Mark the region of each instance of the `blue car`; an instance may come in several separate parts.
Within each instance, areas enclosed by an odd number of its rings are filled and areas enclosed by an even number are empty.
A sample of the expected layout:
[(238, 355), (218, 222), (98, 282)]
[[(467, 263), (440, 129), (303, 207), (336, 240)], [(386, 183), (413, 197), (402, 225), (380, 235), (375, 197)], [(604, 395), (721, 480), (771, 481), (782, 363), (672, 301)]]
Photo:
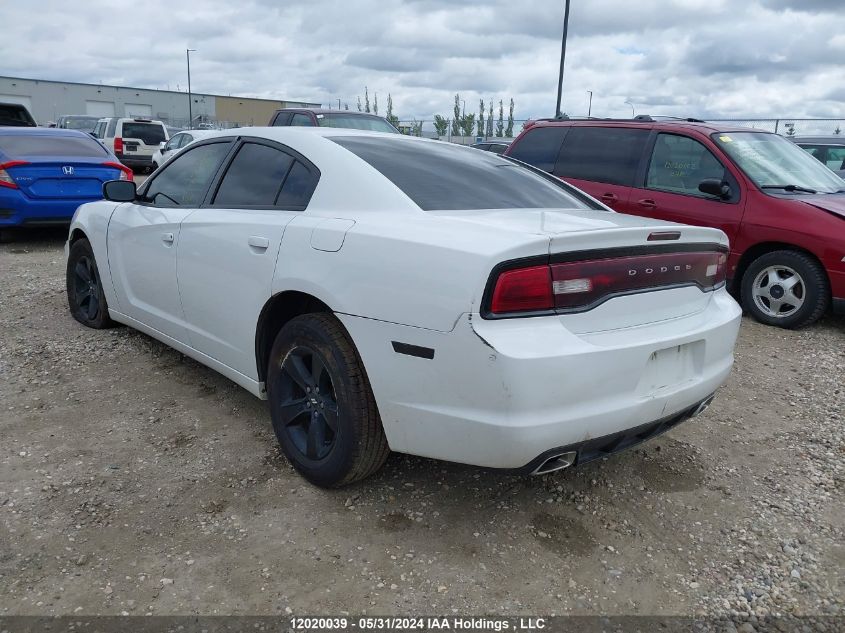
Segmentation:
[(8, 236), (8, 229), (20, 227), (69, 224), (75, 211), (81, 204), (102, 198), (102, 185), (105, 181), (121, 179), (133, 180), (132, 171), (119, 163), (118, 159), (100, 143), (88, 134), (75, 130), (15, 127), (0, 127), (0, 236)]

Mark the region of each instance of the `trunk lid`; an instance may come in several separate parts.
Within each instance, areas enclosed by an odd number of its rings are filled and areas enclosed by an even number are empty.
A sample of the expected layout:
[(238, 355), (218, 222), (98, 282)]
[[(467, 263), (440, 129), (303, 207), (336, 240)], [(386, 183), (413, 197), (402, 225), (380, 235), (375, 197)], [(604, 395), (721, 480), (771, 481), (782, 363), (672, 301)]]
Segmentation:
[[(490, 226), (534, 236), (543, 235), (548, 237), (548, 251), (536, 255), (548, 255), (553, 270), (556, 263), (574, 263), (600, 260), (599, 269), (614, 267), (633, 278), (654, 275), (655, 287), (633, 289), (629, 292), (612, 293), (583, 309), (557, 310), (564, 325), (576, 334), (633, 327), (692, 315), (705, 310), (714, 294), (690, 283), (674, 283), (670, 274), (675, 266), (702, 266), (696, 259), (696, 253), (728, 249), (727, 236), (718, 229), (691, 226), (611, 212), (579, 209), (567, 210), (512, 209), (484, 211), (437, 213), (457, 220)], [(655, 255), (667, 255), (668, 271), (662, 271), (662, 264), (644, 258)], [(662, 286), (661, 274), (669, 275), (668, 281)]]
[(24, 156), (20, 159), (33, 161), (26, 164), (9, 167), (7, 171), (23, 193), (32, 198), (39, 199), (62, 198), (87, 199), (98, 199), (102, 197), (102, 185), (105, 181), (119, 179), (121, 172), (120, 168), (104, 165), (101, 159), (63, 159), (59, 157), (36, 157), (28, 158)]

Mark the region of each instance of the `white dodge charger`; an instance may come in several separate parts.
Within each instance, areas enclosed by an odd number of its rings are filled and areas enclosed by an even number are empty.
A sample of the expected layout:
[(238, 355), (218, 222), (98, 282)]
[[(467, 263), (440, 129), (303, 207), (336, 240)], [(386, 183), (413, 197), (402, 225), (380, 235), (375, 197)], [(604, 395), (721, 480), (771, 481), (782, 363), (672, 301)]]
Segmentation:
[(721, 231), (620, 215), (574, 188), (528, 166), (492, 154), (437, 141), (340, 129), (245, 128), (217, 134), (185, 149), (136, 190), (133, 182), (113, 181), (104, 185), (105, 200), (81, 206), (74, 216), (67, 245), (67, 294), (74, 319), (98, 329), (120, 322), (132, 326), (216, 370), (269, 403), (273, 426), (284, 453), (303, 476), (320, 486), (338, 486), (366, 477), (379, 469), (391, 451), (526, 473), (543, 473), (606, 456), (661, 433), (702, 411), (730, 372), (741, 311), (725, 289), (727, 239)]

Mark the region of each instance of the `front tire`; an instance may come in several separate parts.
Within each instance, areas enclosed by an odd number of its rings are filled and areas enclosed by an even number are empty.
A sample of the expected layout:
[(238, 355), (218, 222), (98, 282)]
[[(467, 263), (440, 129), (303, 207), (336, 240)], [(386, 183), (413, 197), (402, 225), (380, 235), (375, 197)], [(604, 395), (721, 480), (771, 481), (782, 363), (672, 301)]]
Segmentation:
[(70, 246), (66, 272), (66, 288), (69, 307), (74, 319), (86, 326), (95, 329), (104, 329), (115, 325), (108, 315), (108, 307), (93, 251), (87, 239), (79, 239)]
[(802, 252), (789, 250), (781, 250), (764, 254), (753, 261), (743, 275), (741, 293), (743, 307), (757, 320), (765, 324), (786, 328), (800, 328), (816, 322), (827, 310), (830, 299), (829, 283), (825, 271), (815, 259)]
[(296, 317), (286, 324), (277, 335), (270, 356), (267, 377), (267, 390), (274, 430), (283, 452), (297, 471), (310, 482), (320, 487), (340, 487), (365, 478), (379, 470), (389, 455), (389, 450), (371, 388), (360, 357), (342, 324), (332, 314), (315, 313)]

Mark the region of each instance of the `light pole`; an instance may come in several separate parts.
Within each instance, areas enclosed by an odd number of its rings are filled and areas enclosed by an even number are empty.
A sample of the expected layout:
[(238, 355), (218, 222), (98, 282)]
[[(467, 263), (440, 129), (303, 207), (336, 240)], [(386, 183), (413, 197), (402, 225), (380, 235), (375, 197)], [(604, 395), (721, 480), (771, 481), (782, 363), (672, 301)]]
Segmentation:
[(632, 109), (632, 119), (635, 118), (635, 112), (634, 105), (631, 101), (627, 100), (623, 103), (630, 105)]
[(188, 95), (189, 117), (189, 129), (193, 129), (192, 110), (191, 78), (190, 73), (190, 52), (196, 52), (196, 49), (186, 49), (187, 66), (188, 82)]
[(341, 106), (341, 100), (339, 97), (337, 100), (338, 104), (338, 108), (339, 110), (342, 109)]
[(556, 117), (562, 117), (561, 107), (562, 95), (562, 89), (564, 69), (566, 46), (568, 30), (568, 24), (570, 8), (570, 0), (565, 0), (565, 8), (562, 38), (558, 88), (557, 96)]
[(587, 90), (588, 94), (589, 92), (588, 116), (587, 114), (588, 119), (590, 118), (591, 114), (591, 104), (593, 95), (593, 91), (589, 90)]

